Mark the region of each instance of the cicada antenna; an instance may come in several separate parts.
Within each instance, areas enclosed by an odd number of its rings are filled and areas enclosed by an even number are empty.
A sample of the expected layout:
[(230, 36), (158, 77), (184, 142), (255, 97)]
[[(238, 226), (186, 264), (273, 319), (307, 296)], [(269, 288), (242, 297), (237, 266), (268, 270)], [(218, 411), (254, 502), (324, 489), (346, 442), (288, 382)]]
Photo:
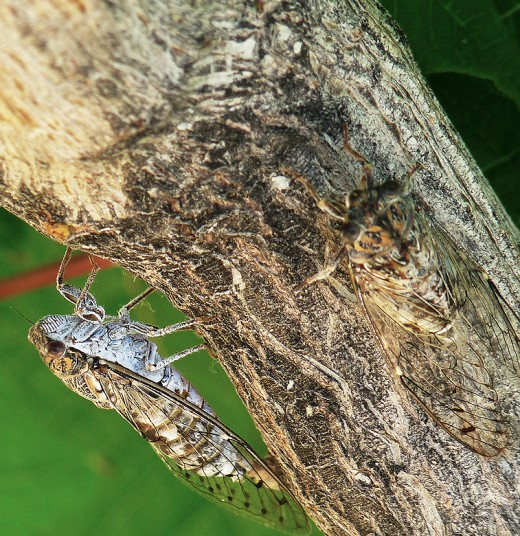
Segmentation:
[(35, 322), (31, 320), (27, 317), (20, 311), (15, 307), (11, 305), (11, 306), (9, 307), (15, 311), (26, 320), (31, 324), (34, 325), (35, 323)]

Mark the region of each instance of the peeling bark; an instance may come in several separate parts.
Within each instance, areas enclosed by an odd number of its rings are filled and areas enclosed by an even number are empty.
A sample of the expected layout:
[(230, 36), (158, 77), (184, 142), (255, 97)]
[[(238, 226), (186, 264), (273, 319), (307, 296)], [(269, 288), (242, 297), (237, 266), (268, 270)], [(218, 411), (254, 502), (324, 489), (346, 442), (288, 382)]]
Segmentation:
[(123, 2), (29, 0), (0, 5), (0, 128), (2, 205), (45, 234), (68, 245), (110, 259), (168, 295), (172, 303), (190, 316), (213, 317), (199, 331), (234, 383), (274, 455), (284, 467), (285, 481), (326, 534), (519, 534), (518, 452), (512, 452), (498, 460), (484, 459), (455, 442), (431, 422), (390, 373), (354, 298), (345, 266), (330, 279), (295, 294), (294, 287), (319, 270), (338, 240), (304, 189), (280, 171), (284, 165), (306, 176), (324, 196), (349, 192), (359, 178), (359, 164), (342, 151), (343, 125), (348, 125), (352, 145), (374, 165), (375, 181), (403, 178), (418, 161), (423, 166), (413, 177), (413, 192), (437, 224), (446, 229), (488, 274), (512, 309), (520, 310), (520, 268), (519, 235), (420, 75), (401, 33), (378, 5), (369, 0), (245, 1), (195, 2), (147, 0)]

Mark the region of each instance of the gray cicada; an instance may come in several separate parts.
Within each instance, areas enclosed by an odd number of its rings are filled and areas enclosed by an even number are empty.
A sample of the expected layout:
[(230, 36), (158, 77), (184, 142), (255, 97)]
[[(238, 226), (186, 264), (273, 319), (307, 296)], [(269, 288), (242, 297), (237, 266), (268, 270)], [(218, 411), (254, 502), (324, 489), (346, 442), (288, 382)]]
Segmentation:
[(306, 280), (302, 286), (327, 277), (347, 257), (352, 281), (360, 303), (390, 365), (405, 386), (434, 420), (456, 439), (478, 453), (487, 456), (496, 456), (512, 443), (511, 426), (503, 411), (503, 402), (496, 396), (494, 374), (498, 364), (517, 376), (520, 372), (520, 342), (518, 328), (513, 325), (501, 297), (484, 272), (469, 259), (440, 228), (434, 226), (409, 193), (396, 182), (388, 181), (379, 185), (372, 185), (371, 168), (364, 158), (349, 146), (345, 132), (345, 150), (364, 164), (359, 188), (351, 192), (344, 203), (322, 199), (305, 178), (290, 170), (285, 171), (305, 186), (321, 209), (338, 222), (342, 245), (334, 258), (322, 271)]
[(107, 316), (88, 290), (98, 269), (94, 267), (83, 290), (64, 283), (63, 275), (71, 253), (68, 249), (57, 276), (57, 289), (66, 299), (75, 304), (75, 315), (49, 315), (35, 324), (29, 332), (29, 340), (36, 346), (45, 364), (68, 387), (100, 408), (116, 410), (152, 447), (175, 475), (206, 496), (230, 507), (237, 513), (249, 515), (269, 526), (285, 532), (305, 534), (310, 530), (308, 518), (287, 489), (246, 443), (223, 425), (209, 406), (195, 389), (170, 363), (204, 347), (199, 345), (165, 359), (158, 355), (156, 345), (147, 339), (194, 327), (195, 321), (183, 322), (160, 329), (130, 319), (128, 311), (154, 290), (149, 289), (120, 310), (116, 317)]

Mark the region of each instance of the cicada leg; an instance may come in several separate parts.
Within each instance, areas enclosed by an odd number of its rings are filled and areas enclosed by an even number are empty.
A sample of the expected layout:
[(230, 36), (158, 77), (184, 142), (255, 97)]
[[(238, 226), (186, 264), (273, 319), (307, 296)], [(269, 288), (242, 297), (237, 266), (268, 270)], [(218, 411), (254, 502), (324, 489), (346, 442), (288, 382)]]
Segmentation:
[[(193, 319), (181, 322), (160, 328), (129, 319), (129, 311), (135, 307), (140, 303), (148, 296), (156, 290), (151, 286), (118, 310), (118, 317), (127, 322), (129, 329), (150, 338), (155, 338), (164, 336), (179, 331), (192, 329), (200, 324), (200, 320)], [(163, 368), (172, 363), (182, 358), (205, 348), (205, 345), (199, 345), (180, 352), (156, 362), (155, 355), (148, 355), (146, 359), (145, 368), (149, 371), (154, 371)]]
[(345, 207), (340, 203), (333, 200), (326, 199), (321, 197), (313, 186), (309, 181), (309, 180), (294, 170), (285, 166), (282, 167), (282, 172), (301, 183), (307, 190), (316, 202), (319, 208), (333, 218), (337, 220), (343, 220)]
[(134, 298), (128, 303), (120, 308), (118, 312), (118, 317), (123, 317), (128, 316), (129, 311), (135, 307), (148, 296), (156, 290), (152, 287), (150, 287)]
[(348, 140), (348, 129), (347, 124), (343, 125), (344, 135), (343, 147), (344, 151), (355, 159), (359, 161), (362, 165), (361, 175), (359, 183), (359, 189), (367, 189), (372, 187), (372, 168), (371, 164), (367, 161), (365, 157), (355, 150), (350, 144)]
[(59, 293), (67, 300), (75, 305), (75, 314), (87, 321), (102, 322), (105, 316), (105, 312), (103, 308), (97, 304), (95, 298), (88, 292), (100, 267), (89, 258), (93, 267), (82, 290), (78, 288), (63, 282), (66, 267), (70, 261), (72, 249), (68, 247), (58, 270), (56, 281), (56, 287)]
[(189, 348), (185, 350), (174, 354), (168, 357), (164, 358), (157, 362), (150, 361), (144, 364), (147, 371), (155, 371), (163, 368), (178, 360), (183, 358), (191, 354), (205, 349), (205, 345), (201, 344), (194, 347)]
[(156, 290), (150, 287), (119, 309), (118, 313), (118, 317), (124, 320), (128, 321), (130, 327), (135, 331), (147, 337), (155, 338), (160, 337), (179, 331), (191, 329), (197, 326), (202, 321), (194, 319), (181, 322), (160, 328), (147, 324), (136, 321), (130, 319), (129, 311), (135, 307)]
[(424, 167), (421, 163), (415, 163), (411, 169), (406, 173), (404, 180), (404, 187), (402, 188), (403, 194), (408, 194), (412, 188), (412, 176), (420, 169)]
[(298, 293), (305, 287), (317, 281), (325, 279), (331, 275), (338, 267), (345, 257), (347, 255), (348, 249), (347, 245), (345, 243), (340, 249), (333, 259), (327, 263), (327, 265), (319, 272), (307, 278), (299, 285), (295, 288), (295, 292)]

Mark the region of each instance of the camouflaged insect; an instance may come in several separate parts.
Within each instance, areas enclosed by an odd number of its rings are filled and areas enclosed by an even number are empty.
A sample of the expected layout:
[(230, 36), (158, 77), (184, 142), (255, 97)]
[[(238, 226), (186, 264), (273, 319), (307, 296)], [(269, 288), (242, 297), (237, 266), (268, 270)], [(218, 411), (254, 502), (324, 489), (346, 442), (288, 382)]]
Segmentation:
[(307, 180), (291, 170), (285, 171), (304, 185), (316, 201), (320, 209), (339, 222), (341, 248), (325, 269), (307, 280), (301, 287), (330, 275), (344, 259), (348, 258), (351, 277), (357, 296), (390, 365), (405, 386), (434, 420), (457, 440), (478, 453), (487, 456), (496, 456), (512, 443), (512, 427), (503, 412), (503, 405), (494, 388), (494, 375), (499, 364), (518, 376), (520, 372), (520, 342), (518, 328), (511, 323), (517, 319), (507, 313), (501, 297), (484, 272), (460, 250), (442, 230), (430, 223), (427, 216), (403, 187), (392, 181), (373, 186), (371, 168), (364, 158), (349, 146), (345, 133), (345, 150), (364, 164), (359, 188), (351, 192), (344, 203), (322, 199)]
[(170, 363), (204, 347), (198, 346), (163, 359), (158, 355), (156, 345), (147, 339), (194, 327), (195, 321), (187, 321), (160, 329), (130, 319), (128, 311), (154, 290), (149, 289), (120, 310), (117, 317), (107, 317), (88, 290), (98, 269), (94, 267), (83, 291), (63, 282), (63, 273), (72, 253), (67, 249), (57, 277), (57, 290), (68, 300), (75, 304), (75, 315), (49, 315), (35, 324), (29, 332), (29, 340), (36, 346), (45, 364), (68, 387), (100, 408), (116, 410), (142, 437), (146, 439), (172, 472), (197, 491), (241, 514), (246, 514), (267, 525), (287, 533), (308, 534), (310, 527), (307, 516), (281, 482), (257, 456), (249, 445), (222, 424), (213, 411), (197, 391)]

